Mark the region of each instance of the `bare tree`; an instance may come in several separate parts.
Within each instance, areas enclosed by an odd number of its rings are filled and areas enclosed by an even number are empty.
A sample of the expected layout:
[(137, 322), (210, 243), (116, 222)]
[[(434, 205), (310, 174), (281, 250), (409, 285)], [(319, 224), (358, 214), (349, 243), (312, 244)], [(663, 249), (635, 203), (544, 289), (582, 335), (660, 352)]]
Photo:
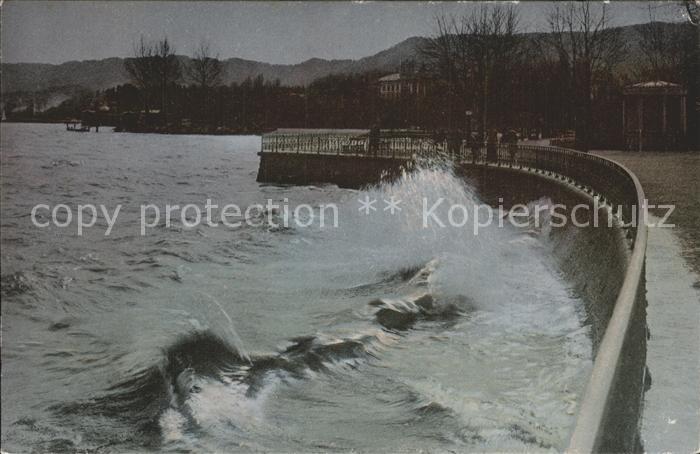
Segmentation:
[(167, 38), (158, 41), (154, 46), (155, 62), (155, 72), (161, 92), (161, 111), (164, 119), (167, 121), (168, 98), (168, 90), (171, 84), (176, 83), (181, 77), (181, 68), (180, 63), (176, 55)]
[(518, 12), (515, 7), (497, 4), (483, 6), (469, 14), (461, 17), (449, 16), (439, 16), (435, 18), (436, 26), (436, 33), (422, 50), (422, 54), (431, 64), (432, 69), (448, 88), (447, 101), (458, 97), (462, 102), (462, 107), (469, 106), (475, 101), (480, 115), (482, 135), (487, 128), (489, 121), (489, 101), (493, 94), (492, 81), (496, 72), (505, 71), (518, 51), (519, 40), (517, 35), (519, 22)]
[(208, 43), (203, 41), (199, 44), (198, 48), (194, 51), (193, 56), (186, 70), (187, 76), (190, 82), (198, 86), (204, 91), (221, 83), (223, 67), (221, 62), (217, 56), (213, 56)]
[(145, 110), (149, 111), (149, 98), (155, 86), (154, 60), (153, 49), (151, 45), (145, 41), (144, 37), (141, 36), (139, 43), (135, 44), (133, 49), (134, 55), (132, 58), (127, 58), (124, 63), (125, 68), (131, 78), (132, 82), (141, 90)]
[(548, 21), (551, 33), (549, 35), (550, 43), (557, 55), (561, 66), (570, 73), (570, 90), (574, 101), (576, 140), (578, 148), (586, 151), (590, 148), (592, 113), (592, 93), (596, 75), (607, 73), (622, 56), (625, 50), (625, 45), (619, 28), (611, 28), (611, 18), (607, 5), (603, 3), (592, 4), (589, 0), (582, 2), (568, 2), (552, 6), (548, 15)]
[(222, 75), (223, 67), (221, 62), (217, 56), (212, 56), (209, 43), (202, 41), (194, 52), (189, 64), (186, 68), (187, 79), (194, 85), (198, 91), (197, 96), (197, 102), (201, 118), (206, 120), (209, 115), (207, 111), (211, 112), (214, 104), (210, 102), (211, 93), (213, 88), (220, 85)]
[(678, 82), (682, 76), (682, 68), (686, 55), (684, 29), (657, 21), (655, 8), (648, 4), (649, 22), (641, 25), (639, 29), (640, 40), (639, 44), (645, 60), (644, 64), (638, 74), (638, 78), (650, 78)]
[(470, 63), (463, 51), (465, 47), (462, 43), (465, 33), (456, 17), (435, 16), (436, 30), (435, 36), (428, 40), (426, 44), (421, 50), (422, 55), (429, 63), (431, 71), (443, 82), (445, 90), (444, 100), (448, 103), (447, 110), (449, 124), (452, 128), (455, 108), (452, 103), (457, 99), (467, 106), (471, 94), (469, 88)]
[(489, 105), (489, 99), (492, 92), (492, 81), (497, 72), (507, 72), (511, 63), (518, 51), (519, 41), (517, 35), (519, 23), (519, 16), (514, 6), (497, 5), (489, 7), (483, 7), (476, 13), (463, 19), (467, 36), (465, 54), (469, 56), (472, 63), (472, 70), (480, 90), (479, 103), (482, 120), (482, 127), (485, 132), (488, 123)]
[(134, 46), (134, 57), (125, 60), (125, 68), (136, 85), (143, 90), (145, 107), (147, 111), (149, 107), (149, 97), (154, 94), (160, 98), (160, 105), (163, 118), (167, 119), (168, 91), (170, 85), (177, 82), (181, 75), (180, 63), (167, 38), (161, 40), (155, 43), (148, 43), (142, 35), (138, 44)]

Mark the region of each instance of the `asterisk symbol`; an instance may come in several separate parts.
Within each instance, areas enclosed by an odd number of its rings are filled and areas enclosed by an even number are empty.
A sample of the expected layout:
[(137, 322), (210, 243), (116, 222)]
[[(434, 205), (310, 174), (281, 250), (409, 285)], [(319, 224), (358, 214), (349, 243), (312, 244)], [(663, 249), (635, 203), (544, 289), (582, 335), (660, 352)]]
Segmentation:
[(376, 211), (376, 207), (374, 207), (374, 204), (378, 201), (375, 199), (371, 199), (367, 194), (364, 199), (365, 200), (357, 199), (360, 204), (360, 208), (358, 208), (358, 211), (364, 211), (365, 215), (369, 215), (370, 211)]
[(387, 205), (384, 209), (384, 211), (389, 211), (391, 215), (394, 215), (396, 211), (401, 211), (401, 208), (398, 206), (401, 202), (401, 200), (397, 200), (394, 196), (391, 196), (389, 200), (384, 199), (385, 204)]

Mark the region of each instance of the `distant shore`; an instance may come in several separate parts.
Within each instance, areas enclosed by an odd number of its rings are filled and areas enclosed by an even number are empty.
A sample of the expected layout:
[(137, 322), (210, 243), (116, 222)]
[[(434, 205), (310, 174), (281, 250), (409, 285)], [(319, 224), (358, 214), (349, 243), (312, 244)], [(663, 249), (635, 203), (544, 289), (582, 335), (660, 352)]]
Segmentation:
[[(154, 134), (189, 135), (225, 135), (240, 136), (261, 135), (272, 130), (267, 129), (263, 130), (246, 130), (230, 128), (224, 128), (200, 127), (194, 126), (190, 127), (184, 126), (173, 126), (144, 128), (133, 130), (121, 130), (119, 126), (109, 125), (99, 125), (100, 128), (108, 128), (118, 132)], [(66, 123), (66, 119), (58, 120), (52, 120), (23, 119), (21, 120), (2, 120), (2, 123), (35, 124), (62, 124)]]

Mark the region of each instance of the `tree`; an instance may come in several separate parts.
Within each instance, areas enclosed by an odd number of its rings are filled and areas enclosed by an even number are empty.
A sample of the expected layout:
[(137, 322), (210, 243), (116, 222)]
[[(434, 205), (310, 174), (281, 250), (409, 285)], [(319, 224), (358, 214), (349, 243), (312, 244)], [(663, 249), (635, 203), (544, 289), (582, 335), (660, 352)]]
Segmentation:
[(649, 17), (649, 22), (641, 25), (638, 30), (640, 39), (639, 46), (645, 60), (637, 75), (641, 79), (664, 80), (674, 82), (681, 82), (683, 64), (687, 56), (686, 26), (682, 28), (656, 21), (655, 9), (652, 5), (648, 5)]
[[(460, 115), (476, 101), (479, 112), (482, 134), (488, 127), (490, 119), (489, 105), (494, 95), (493, 82), (498, 73), (505, 73), (518, 54), (520, 40), (518, 36), (519, 16), (516, 7), (497, 4), (483, 6), (469, 14), (458, 18), (441, 16), (436, 17), (436, 34), (421, 51), (423, 55), (431, 64), (432, 69), (440, 79), (444, 81), (448, 89), (447, 99), (450, 117)], [(454, 98), (462, 101), (456, 106), (451, 102)]]
[(208, 42), (202, 41), (194, 52), (191, 60), (186, 68), (186, 74), (189, 81), (195, 85), (199, 92), (198, 101), (201, 117), (206, 120), (209, 115), (207, 115), (207, 108), (213, 105), (210, 101), (211, 92), (213, 88), (221, 85), (221, 78), (223, 70), (223, 66), (217, 55), (213, 57)]
[(443, 82), (445, 94), (444, 100), (447, 105), (447, 113), (450, 126), (452, 126), (455, 109), (452, 104), (454, 100), (460, 101), (464, 105), (470, 105), (470, 93), (468, 79), (470, 62), (462, 52), (464, 35), (461, 25), (456, 17), (435, 16), (436, 30), (435, 36), (429, 39), (421, 50), (423, 57), (428, 61), (430, 70), (437, 78)]
[(142, 90), (143, 97), (144, 109), (149, 112), (149, 99), (155, 86), (155, 79), (153, 55), (153, 50), (151, 45), (145, 41), (142, 35), (139, 42), (133, 49), (134, 57), (126, 59), (124, 63), (125, 68), (135, 86)]
[(167, 38), (154, 43), (148, 43), (142, 36), (138, 45), (134, 46), (134, 57), (125, 60), (125, 67), (135, 85), (143, 90), (145, 109), (149, 111), (149, 96), (155, 96), (159, 98), (162, 116), (167, 122), (168, 94), (170, 86), (178, 81), (181, 75), (181, 70), (179, 61)]
[(212, 56), (209, 44), (205, 42), (201, 42), (198, 48), (194, 51), (192, 59), (186, 69), (187, 76), (190, 82), (198, 86), (204, 90), (220, 85), (223, 68), (222, 64), (218, 56)]
[(155, 71), (161, 92), (161, 112), (164, 120), (167, 122), (168, 101), (168, 91), (171, 85), (177, 82), (181, 76), (181, 70), (180, 63), (174, 51), (166, 37), (154, 45), (155, 51)]
[[(688, 115), (689, 131), (691, 131), (689, 146), (696, 148), (700, 146), (700, 96), (700, 0), (681, 0), (683, 1), (665, 3), (655, 8), (680, 8), (687, 20), (686, 27), (676, 33), (678, 41), (670, 46), (666, 45), (667, 41), (654, 47), (653, 51), (655, 55), (665, 52), (671, 48), (676, 57), (675, 63), (680, 63), (677, 67), (675, 75), (671, 80), (677, 79), (685, 85), (688, 90), (688, 98), (689, 104)], [(658, 40), (655, 40), (654, 44), (658, 44)], [(676, 59), (680, 56), (680, 62)]]
[(477, 14), (473, 14), (466, 20), (465, 29), (469, 38), (465, 41), (466, 48), (464, 52), (472, 62), (472, 70), (480, 90), (478, 98), (482, 121), (482, 128), (486, 132), (489, 115), (489, 101), (493, 91), (493, 80), (500, 74), (509, 74), (509, 68), (518, 52), (519, 42), (517, 35), (519, 19), (517, 11), (513, 6), (506, 6), (498, 5), (490, 7), (482, 7)]
[(561, 67), (570, 74), (570, 84), (569, 91), (574, 103), (576, 147), (587, 152), (591, 144), (592, 103), (593, 90), (595, 79), (598, 75), (610, 72), (615, 63), (621, 59), (625, 50), (625, 45), (619, 28), (611, 28), (611, 18), (607, 5), (603, 3), (593, 4), (589, 1), (582, 2), (568, 2), (552, 6), (547, 17), (550, 29), (549, 42), (558, 56)]

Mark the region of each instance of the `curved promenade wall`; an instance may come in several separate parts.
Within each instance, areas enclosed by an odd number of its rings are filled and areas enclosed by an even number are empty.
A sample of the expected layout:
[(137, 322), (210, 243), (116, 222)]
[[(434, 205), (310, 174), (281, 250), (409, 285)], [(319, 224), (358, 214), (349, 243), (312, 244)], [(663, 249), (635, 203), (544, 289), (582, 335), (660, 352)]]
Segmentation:
[[(391, 138), (370, 146), (367, 137), (335, 136), (316, 138), (287, 136), (263, 139), (258, 181), (296, 184), (333, 183), (348, 187), (358, 187), (378, 182), (382, 177), (393, 175), (410, 166), (414, 157), (423, 153), (443, 152), (452, 156), (466, 176), (475, 180), (478, 188), (488, 201), (488, 194), (510, 194), (515, 198), (537, 199), (532, 192), (548, 195), (553, 194), (591, 203), (594, 198), (613, 209), (614, 229), (599, 227), (574, 237), (573, 244), (566, 244), (557, 256), (586, 304), (591, 323), (595, 357), (591, 375), (582, 399), (568, 450), (576, 453), (642, 451), (639, 428), (646, 377), (646, 310), (644, 268), (647, 239), (643, 191), (637, 177), (623, 166), (601, 157), (557, 147), (507, 145), (496, 147), (462, 144), (439, 144), (424, 138)], [(565, 234), (555, 238), (565, 242)]]
[[(643, 272), (638, 275), (634, 269), (630, 275), (636, 245), (629, 239), (631, 228), (622, 226), (619, 218), (613, 218), (612, 227), (608, 227), (608, 211), (602, 208), (599, 212), (598, 226), (576, 227), (570, 224), (560, 228), (553, 228), (550, 235), (553, 256), (576, 294), (584, 300), (595, 356), (592, 372), (583, 397), (579, 401), (579, 412), (569, 447), (569, 452), (642, 452), (639, 430), (646, 376), (646, 304)], [(592, 191), (586, 191), (555, 175), (531, 169), (466, 164), (461, 167), (461, 174), (475, 187), (484, 201), (493, 205), (501, 203), (507, 208), (517, 203), (525, 203), (545, 197), (570, 208), (582, 203), (590, 205), (590, 212), (581, 211), (576, 215), (579, 222), (592, 221), (594, 205)], [(638, 291), (631, 293), (625, 289), (633, 287)]]

